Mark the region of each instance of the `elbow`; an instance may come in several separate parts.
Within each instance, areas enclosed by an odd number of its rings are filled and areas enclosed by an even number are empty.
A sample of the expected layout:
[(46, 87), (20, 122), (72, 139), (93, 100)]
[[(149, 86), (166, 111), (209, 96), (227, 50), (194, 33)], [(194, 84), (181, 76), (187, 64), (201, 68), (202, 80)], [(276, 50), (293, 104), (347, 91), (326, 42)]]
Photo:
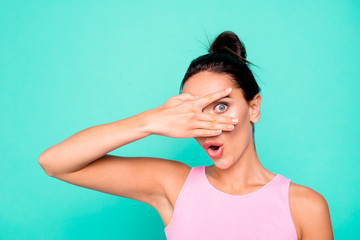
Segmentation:
[(43, 152), (38, 158), (38, 163), (42, 169), (48, 176), (53, 177), (53, 174), (49, 171), (49, 167), (47, 165), (48, 159)]

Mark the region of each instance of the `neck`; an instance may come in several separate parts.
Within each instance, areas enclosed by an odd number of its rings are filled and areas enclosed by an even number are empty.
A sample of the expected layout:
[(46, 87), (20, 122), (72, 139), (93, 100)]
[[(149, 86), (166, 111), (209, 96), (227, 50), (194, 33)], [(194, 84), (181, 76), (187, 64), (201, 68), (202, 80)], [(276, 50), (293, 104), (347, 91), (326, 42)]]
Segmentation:
[(221, 169), (215, 165), (212, 165), (208, 173), (214, 178), (222, 185), (237, 188), (242, 188), (245, 186), (255, 184), (264, 184), (271, 180), (274, 174), (265, 169), (260, 162), (255, 149), (252, 138), (244, 151), (238, 159), (229, 167), (225, 169)]

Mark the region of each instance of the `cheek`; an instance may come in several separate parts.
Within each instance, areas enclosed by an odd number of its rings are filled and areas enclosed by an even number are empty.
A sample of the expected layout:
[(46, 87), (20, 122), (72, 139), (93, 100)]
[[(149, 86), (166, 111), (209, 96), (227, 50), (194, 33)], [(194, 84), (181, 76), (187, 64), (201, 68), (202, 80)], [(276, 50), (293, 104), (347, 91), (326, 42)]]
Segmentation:
[(248, 128), (248, 123), (244, 121), (241, 121), (236, 124), (234, 128), (230, 133), (233, 137), (237, 138), (237, 139), (246, 137), (248, 135), (249, 127)]
[(240, 121), (237, 125), (236, 124), (234, 129), (230, 132), (224, 134), (228, 134), (226, 138), (227, 143), (230, 147), (231, 151), (236, 155), (242, 152), (243, 152), (244, 148), (248, 145), (251, 140), (250, 138), (249, 125), (248, 121), (244, 120), (242, 121), (238, 120)]
[(236, 138), (242, 138), (247, 137), (249, 129), (250, 124), (250, 120), (247, 112), (242, 109), (229, 109), (229, 111), (227, 113), (228, 116), (237, 117), (239, 120), (235, 127), (231, 132), (228, 132), (232, 135), (237, 135)]
[(242, 125), (249, 122), (248, 112), (244, 109), (237, 106), (238, 107), (230, 107), (228, 111), (225, 113), (224, 114), (228, 116), (235, 117), (236, 117), (240, 120), (239, 121), (237, 125)]

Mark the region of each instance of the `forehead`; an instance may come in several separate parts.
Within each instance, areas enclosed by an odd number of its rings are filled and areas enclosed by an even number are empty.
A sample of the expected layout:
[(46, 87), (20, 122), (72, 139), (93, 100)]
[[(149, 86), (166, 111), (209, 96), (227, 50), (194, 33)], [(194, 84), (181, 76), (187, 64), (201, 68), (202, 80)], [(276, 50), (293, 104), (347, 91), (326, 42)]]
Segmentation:
[(182, 93), (189, 93), (194, 94), (198, 96), (203, 96), (213, 92), (219, 91), (219, 90), (230, 87), (234, 87), (230, 76), (226, 74), (222, 74), (209, 72), (199, 72), (188, 79), (183, 86)]

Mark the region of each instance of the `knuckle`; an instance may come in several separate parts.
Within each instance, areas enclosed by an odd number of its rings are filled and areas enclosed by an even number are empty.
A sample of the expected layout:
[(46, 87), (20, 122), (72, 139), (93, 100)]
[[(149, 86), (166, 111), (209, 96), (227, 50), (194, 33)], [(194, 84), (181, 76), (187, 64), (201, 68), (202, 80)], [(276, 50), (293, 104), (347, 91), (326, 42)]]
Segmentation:
[(219, 117), (217, 115), (213, 114), (212, 113), (212, 118), (214, 122), (218, 121)]
[(192, 104), (193, 106), (192, 101), (192, 100), (187, 98), (185, 100), (184, 98), (184, 103), (187, 107), (191, 107), (192, 109)]
[(188, 131), (194, 128), (195, 124), (194, 121), (193, 121), (190, 119), (188, 119), (186, 123), (186, 126), (185, 127), (187, 131)]
[(180, 99), (183, 97), (180, 95), (174, 95), (169, 98), (170, 99)]
[(209, 122), (207, 124), (209, 129), (210, 128), (214, 128), (215, 127), (215, 123), (213, 122)]
[(184, 99), (182, 103), (182, 107), (184, 107), (188, 113), (192, 112), (191, 113), (195, 110), (192, 108), (194, 108), (192, 103), (191, 103), (189, 99)]
[(191, 100), (197, 97), (197, 96), (191, 93), (184, 93), (184, 96), (188, 99), (186, 100)]
[(186, 133), (185, 136), (187, 138), (189, 138), (193, 137), (194, 133), (190, 131)]
[(193, 114), (193, 118), (197, 119), (198, 120), (204, 120), (202, 118), (202, 114), (197, 111), (193, 110), (192, 112)]
[(194, 137), (199, 136), (199, 132), (195, 129), (193, 131), (192, 130), (190, 135), (193, 137), (196, 136)]
[(188, 117), (193, 120), (195, 119), (199, 119), (197, 118), (199, 117), (197, 111), (195, 109), (191, 108), (187, 113), (188, 113)]
[(198, 134), (200, 136), (206, 136), (206, 131), (199, 131)]

